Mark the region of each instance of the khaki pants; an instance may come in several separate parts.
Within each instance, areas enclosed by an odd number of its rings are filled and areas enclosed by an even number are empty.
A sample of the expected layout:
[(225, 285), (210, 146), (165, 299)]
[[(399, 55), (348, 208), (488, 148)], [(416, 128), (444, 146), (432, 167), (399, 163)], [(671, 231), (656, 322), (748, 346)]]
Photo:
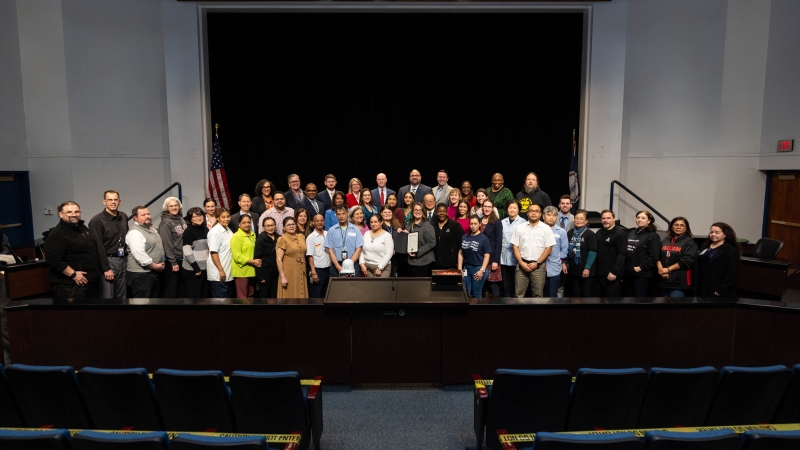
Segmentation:
[(380, 275), (375, 275), (375, 270), (377, 270), (378, 266), (373, 264), (365, 264), (367, 271), (363, 275), (366, 277), (387, 278), (390, 277), (391, 269), (391, 264), (387, 264), (382, 271)]
[(530, 283), (533, 294), (533, 297), (543, 297), (543, 292), (546, 279), (546, 264), (542, 264), (530, 273), (524, 272), (518, 265), (515, 271), (515, 282), (516, 298), (523, 298)]

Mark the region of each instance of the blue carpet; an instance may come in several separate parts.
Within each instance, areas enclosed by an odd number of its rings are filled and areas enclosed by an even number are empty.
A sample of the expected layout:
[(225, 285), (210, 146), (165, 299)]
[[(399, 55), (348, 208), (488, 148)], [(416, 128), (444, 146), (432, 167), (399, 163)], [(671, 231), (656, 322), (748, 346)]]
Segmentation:
[(347, 392), (324, 392), (323, 402), (324, 414), (324, 428), (321, 442), (322, 450), (390, 449), (395, 450), (434, 448), (438, 450), (463, 450), (467, 447), (475, 447), (473, 424), (472, 391), (456, 391), (435, 389), (383, 390), (370, 390), (366, 389)]

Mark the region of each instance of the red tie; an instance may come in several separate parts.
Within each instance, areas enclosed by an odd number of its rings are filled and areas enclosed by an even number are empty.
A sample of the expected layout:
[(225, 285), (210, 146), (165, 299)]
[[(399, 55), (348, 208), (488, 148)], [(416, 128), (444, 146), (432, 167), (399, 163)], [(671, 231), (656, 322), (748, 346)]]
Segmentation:
[(385, 202), (384, 195), (384, 191), (382, 188), (380, 191), (380, 198), (381, 204), (382, 206)]

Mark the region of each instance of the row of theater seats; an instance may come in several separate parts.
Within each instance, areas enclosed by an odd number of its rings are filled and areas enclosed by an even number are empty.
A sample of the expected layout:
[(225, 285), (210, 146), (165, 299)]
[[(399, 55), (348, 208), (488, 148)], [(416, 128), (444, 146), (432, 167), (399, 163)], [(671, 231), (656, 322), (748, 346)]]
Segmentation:
[(671, 450), (797, 450), (800, 446), (800, 431), (747, 431), (741, 437), (729, 429), (713, 431), (685, 433), (652, 431), (645, 434), (642, 439), (631, 433), (616, 433), (605, 435), (577, 435), (546, 433), (538, 433), (532, 445), (507, 445), (505, 450)]
[(4, 450), (159, 450), (268, 450), (272, 448), (267, 444), (264, 436), (221, 437), (212, 436), (203, 436), (179, 433), (170, 441), (166, 432), (152, 432), (137, 434), (117, 434), (83, 430), (71, 436), (69, 431), (64, 429), (53, 430), (0, 430), (0, 447)]
[(107, 430), (127, 430), (275, 434), (301, 433), (302, 437), (298, 449), (307, 449), (312, 439), (318, 450), (323, 429), (321, 376), (307, 384), (302, 383), (297, 372), (232, 372), (227, 384), (221, 371), (188, 371), (161, 369), (153, 373), (152, 381), (146, 369), (102, 369), (87, 367), (78, 372), (68, 366), (34, 366), (15, 364), (0, 370), (0, 427), (57, 428)]
[(719, 370), (712, 367), (685, 369), (653, 368), (648, 372), (640, 368), (618, 369), (580, 369), (573, 382), (572, 375), (567, 370), (527, 370), (497, 369), (493, 381), (483, 381), (479, 375), (472, 375), (476, 380), (474, 411), (474, 426), (479, 450), (485, 440), (486, 446), (493, 450), (502, 448), (496, 432), (503, 429), (512, 434), (596, 430), (617, 430), (742, 425), (768, 423), (800, 423), (800, 364), (790, 370), (784, 365), (765, 367), (743, 367), (727, 366)]

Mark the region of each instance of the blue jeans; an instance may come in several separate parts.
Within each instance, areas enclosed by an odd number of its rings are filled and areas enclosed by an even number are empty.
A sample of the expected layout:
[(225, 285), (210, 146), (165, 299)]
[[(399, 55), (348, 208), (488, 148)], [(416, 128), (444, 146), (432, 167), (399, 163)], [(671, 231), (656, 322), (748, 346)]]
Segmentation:
[(213, 281), (209, 281), (210, 289), (212, 298), (231, 298), (231, 282)]
[(662, 289), (662, 295), (665, 297), (671, 297), (675, 298), (680, 297), (685, 297), (685, 293), (683, 290), (675, 289)]
[(560, 284), (561, 274), (560, 274), (550, 277), (548, 276), (546, 279), (545, 296), (552, 298), (558, 298), (558, 292)]
[(480, 280), (475, 280), (474, 275), (480, 270), (481, 266), (464, 266), (467, 271), (467, 276), (463, 278), (463, 284), (468, 297), (473, 297), (480, 298), (482, 295), (482, 287), (488, 277), (488, 270), (485, 270), (483, 276)]

